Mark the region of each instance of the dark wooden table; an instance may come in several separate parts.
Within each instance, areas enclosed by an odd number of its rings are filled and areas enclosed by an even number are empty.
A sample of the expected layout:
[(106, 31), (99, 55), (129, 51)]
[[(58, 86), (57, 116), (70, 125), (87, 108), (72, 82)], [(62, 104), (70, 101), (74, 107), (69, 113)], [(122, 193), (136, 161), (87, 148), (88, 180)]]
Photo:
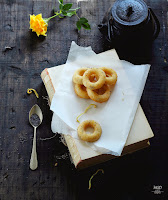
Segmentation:
[[(165, 0), (146, 0), (147, 4), (153, 9), (160, 22), (161, 28), (159, 36), (153, 43), (149, 60), (151, 67), (144, 91), (140, 102), (155, 135), (151, 142), (150, 148), (125, 156), (120, 159), (113, 160), (104, 164), (81, 171), (76, 171), (69, 158), (68, 149), (61, 143), (59, 135), (51, 140), (43, 141), (40, 138), (53, 136), (50, 126), (52, 115), (46, 100), (47, 93), (40, 77), (40, 74), (44, 68), (59, 65), (65, 63), (66, 61), (71, 42), (74, 41), (79, 45), (84, 46), (91, 46), (96, 53), (102, 52), (111, 48), (99, 31), (97, 26), (103, 18), (112, 1), (108, 0), (79, 1), (78, 6), (76, 0), (69, 1), (74, 3), (74, 7), (80, 6), (79, 16), (87, 17), (91, 25), (91, 31), (84, 30), (78, 31), (75, 26), (76, 21), (76, 17), (62, 19), (56, 18), (51, 21), (48, 28), (47, 37), (38, 37), (29, 30), (29, 14), (37, 14), (42, 13), (44, 17), (48, 17), (52, 15), (52, 8), (58, 2), (50, 0), (0, 0), (0, 28), (1, 32), (0, 37), (0, 142), (0, 200), (44, 200), (85, 199), (127, 199), (131, 200), (136, 199), (168, 199), (168, 152), (167, 148), (168, 144), (168, 62), (168, 2)], [(37, 130), (37, 146), (39, 166), (37, 170), (33, 171), (29, 170), (29, 161), (32, 147), (33, 129), (29, 124), (28, 115), (30, 108), (37, 103), (41, 108), (44, 115), (43, 123)], [(92, 189), (88, 191), (88, 181), (91, 175), (99, 168), (104, 169), (104, 175), (100, 173), (94, 178)], [(41, 97), (38, 100), (33, 94), (29, 95), (26, 92), (28, 88), (35, 88)], [(154, 186), (162, 186), (162, 194), (153, 194)], [(144, 59), (140, 55), (136, 58), (132, 58), (131, 62), (140, 61)], [(119, 53), (120, 59), (125, 54)]]

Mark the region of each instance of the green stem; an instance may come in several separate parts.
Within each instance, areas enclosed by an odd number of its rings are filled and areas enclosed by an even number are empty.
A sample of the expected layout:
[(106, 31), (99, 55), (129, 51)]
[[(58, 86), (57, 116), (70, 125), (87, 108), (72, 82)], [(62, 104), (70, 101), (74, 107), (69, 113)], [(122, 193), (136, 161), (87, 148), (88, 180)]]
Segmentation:
[(61, 10), (60, 12), (48, 18), (44, 18), (44, 21), (48, 24), (49, 21), (53, 18), (54, 18), (62, 13)]
[(76, 12), (76, 14), (77, 18), (80, 19), (80, 18), (77, 14)]

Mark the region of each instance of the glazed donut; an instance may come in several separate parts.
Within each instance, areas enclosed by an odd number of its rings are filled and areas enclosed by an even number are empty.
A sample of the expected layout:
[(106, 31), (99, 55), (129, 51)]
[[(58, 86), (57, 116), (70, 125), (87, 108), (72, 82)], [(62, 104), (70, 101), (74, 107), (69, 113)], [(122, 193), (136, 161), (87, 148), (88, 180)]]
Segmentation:
[(74, 83), (81, 84), (82, 86), (83, 82), (83, 76), (84, 72), (89, 68), (81, 68), (77, 69), (74, 73), (73, 78), (72, 78)]
[[(85, 121), (84, 121), (81, 123), (80, 124), (78, 127), (77, 131), (79, 138), (85, 141), (89, 142), (93, 142), (97, 141), (100, 137), (102, 133), (102, 130), (100, 124), (96, 122), (93, 120), (87, 120)], [(86, 129), (89, 127), (90, 127), (94, 129), (93, 133), (86, 133)]]
[[(106, 76), (104, 71), (98, 68), (91, 68), (93, 69), (88, 69), (83, 75), (83, 82), (84, 86), (92, 90), (98, 89), (102, 87), (104, 84), (106, 80)], [(94, 76), (94, 80), (93, 82), (93, 78)]]
[(106, 76), (106, 84), (112, 85), (116, 85), (115, 84), (117, 80), (117, 74), (113, 69), (105, 67), (101, 67), (100, 69), (101, 69), (105, 72)]
[(104, 84), (102, 88), (96, 90), (92, 90), (88, 88), (86, 88), (88, 95), (90, 98), (91, 99), (96, 102), (103, 103), (101, 102), (106, 102), (109, 98), (111, 93), (109, 85), (105, 84)]
[(75, 84), (74, 87), (75, 93), (81, 98), (89, 99), (89, 97), (87, 93), (86, 88), (84, 85), (79, 84)]

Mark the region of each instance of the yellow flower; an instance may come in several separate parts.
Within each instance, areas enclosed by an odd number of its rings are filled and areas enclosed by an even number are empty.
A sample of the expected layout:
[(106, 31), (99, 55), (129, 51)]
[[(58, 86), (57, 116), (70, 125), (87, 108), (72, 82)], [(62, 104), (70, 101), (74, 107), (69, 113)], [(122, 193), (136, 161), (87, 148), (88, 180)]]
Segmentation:
[(35, 16), (34, 14), (32, 15), (30, 15), (30, 30), (31, 28), (33, 32), (36, 32), (37, 36), (41, 35), (46, 36), (47, 28), (48, 25), (47, 20), (46, 20), (42, 18), (42, 14), (39, 14)]

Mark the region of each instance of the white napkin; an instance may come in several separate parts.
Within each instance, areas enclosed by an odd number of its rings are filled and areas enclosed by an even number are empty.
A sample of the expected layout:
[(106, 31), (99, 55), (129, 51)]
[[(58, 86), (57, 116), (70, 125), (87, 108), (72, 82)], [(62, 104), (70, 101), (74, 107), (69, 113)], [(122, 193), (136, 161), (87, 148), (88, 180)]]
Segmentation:
[[(134, 65), (125, 61), (115, 60), (110, 57), (103, 57), (94, 53), (90, 48), (86, 48), (80, 47), (73, 42), (72, 43), (67, 62), (62, 71), (58, 85), (54, 96), (50, 108), (54, 113), (52, 121), (52, 131), (71, 135), (74, 137), (79, 139), (77, 133), (78, 122), (76, 122), (76, 117), (80, 114), (92, 103), (96, 104), (98, 108), (92, 108), (80, 118), (80, 122), (88, 119), (97, 121), (102, 126), (102, 135), (100, 139), (93, 143), (86, 143), (91, 147), (101, 152), (105, 151), (113, 155), (120, 156), (127, 139), (131, 127), (144, 87), (150, 67), (150, 65)], [(103, 66), (113, 68), (117, 72), (118, 78), (117, 82), (108, 101), (103, 103), (97, 103), (89, 99), (82, 99), (77, 96), (74, 91), (74, 86), (72, 82), (72, 77), (76, 69), (83, 67), (101, 67)], [(61, 122), (62, 126), (59, 126)]]

